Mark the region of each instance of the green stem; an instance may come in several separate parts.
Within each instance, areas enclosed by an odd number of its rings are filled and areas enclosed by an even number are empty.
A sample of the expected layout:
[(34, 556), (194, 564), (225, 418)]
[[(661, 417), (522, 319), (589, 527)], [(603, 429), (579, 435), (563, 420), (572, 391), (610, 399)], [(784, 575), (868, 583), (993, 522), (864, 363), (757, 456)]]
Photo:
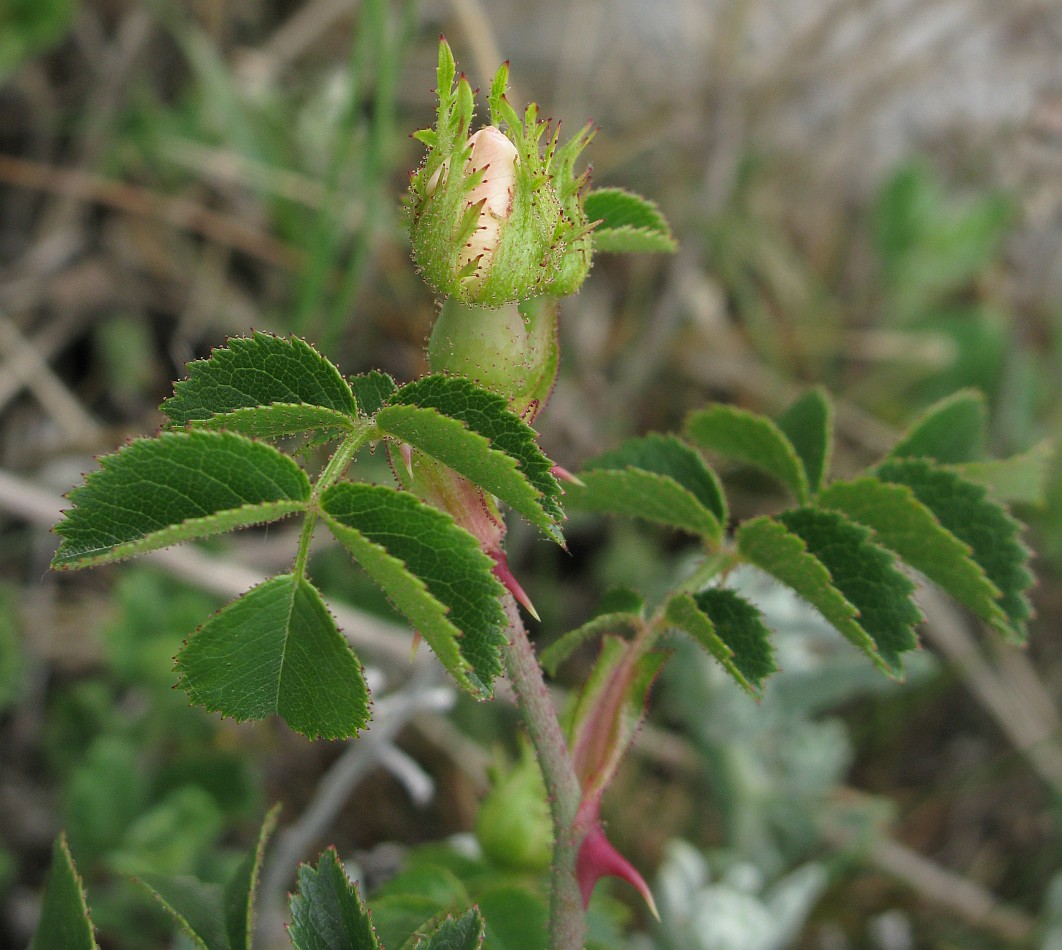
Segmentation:
[(356, 453), (375, 431), (375, 427), (372, 423), (364, 422), (357, 425), (337, 448), (320, 474), (314, 484), (309, 505), (300, 536), (293, 572), (297, 579), (305, 576), (308, 561), (310, 544), (319, 517), (318, 504), (323, 493), (340, 479)]
[(554, 847), (551, 874), (550, 926), (550, 950), (583, 950), (586, 934), (586, 926), (580, 891), (575, 876), (576, 859), (585, 829), (580, 833), (575, 824), (581, 798), (581, 790), (553, 703), (515, 601), (511, 595), (506, 594), (503, 603), (510, 626), (510, 640), (503, 653), (509, 677), (516, 695), (548, 790), (554, 837)]

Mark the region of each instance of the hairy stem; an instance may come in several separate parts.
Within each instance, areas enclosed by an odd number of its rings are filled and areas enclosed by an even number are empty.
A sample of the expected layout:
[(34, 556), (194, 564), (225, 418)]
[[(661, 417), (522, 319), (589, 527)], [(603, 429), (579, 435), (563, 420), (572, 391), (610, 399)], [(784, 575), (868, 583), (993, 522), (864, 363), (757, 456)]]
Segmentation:
[(360, 448), (370, 437), (374, 430), (371, 424), (366, 423), (355, 428), (336, 449), (314, 484), (311, 499), (311, 506), (307, 511), (300, 536), (293, 574), (300, 578), (305, 575), (309, 554), (309, 548), (318, 519), (318, 511), (317, 504), (325, 490), (335, 484), (343, 474)]
[(510, 626), (510, 640), (503, 652), (509, 677), (515, 692), (548, 790), (554, 835), (550, 911), (550, 950), (583, 950), (586, 933), (585, 916), (575, 874), (576, 859), (585, 829), (576, 829), (575, 822), (581, 798), (581, 791), (553, 703), (515, 601), (511, 594), (506, 594), (503, 603)]

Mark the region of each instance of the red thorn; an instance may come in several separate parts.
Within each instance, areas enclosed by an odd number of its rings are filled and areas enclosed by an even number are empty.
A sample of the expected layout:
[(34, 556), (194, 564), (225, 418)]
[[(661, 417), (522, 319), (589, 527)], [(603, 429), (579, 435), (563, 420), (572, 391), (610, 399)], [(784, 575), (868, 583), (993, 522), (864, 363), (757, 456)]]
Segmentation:
[(580, 889), (584, 907), (588, 906), (592, 891), (596, 883), (601, 877), (610, 876), (621, 878), (636, 888), (646, 903), (651, 913), (659, 921), (660, 917), (649, 887), (639, 873), (615, 848), (608, 840), (600, 824), (594, 824), (582, 842), (576, 862), (576, 876)]
[(584, 482), (568, 470), (560, 465), (553, 465), (550, 472), (559, 480), (566, 481), (576, 485), (585, 489), (586, 486)]
[(423, 639), (420, 631), (414, 630), (410, 654), (410, 664), (414, 662), (418, 649)]
[(496, 562), (492, 572), (513, 596), (528, 612), (539, 623), (541, 619), (530, 599), (510, 570), (505, 553), (499, 550), (489, 552)]
[(412, 462), (412, 446), (408, 443), (403, 442), (400, 447), (400, 451), (406, 469), (411, 479), (413, 477)]

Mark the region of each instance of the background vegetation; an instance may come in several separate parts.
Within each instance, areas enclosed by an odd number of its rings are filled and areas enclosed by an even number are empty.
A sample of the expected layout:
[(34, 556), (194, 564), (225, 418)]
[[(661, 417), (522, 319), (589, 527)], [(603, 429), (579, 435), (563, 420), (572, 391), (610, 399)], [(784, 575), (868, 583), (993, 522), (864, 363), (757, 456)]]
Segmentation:
[[(407, 133), (430, 123), (436, 40), (441, 30), (478, 86), (508, 57), (519, 93), (575, 129), (590, 115), (602, 127), (594, 146), (594, 182), (630, 186), (660, 202), (683, 246), (674, 259), (602, 259), (582, 293), (562, 310), (563, 375), (541, 424), (546, 451), (570, 469), (629, 434), (673, 428), (688, 410), (715, 398), (774, 415), (808, 384), (824, 383), (839, 400), (839, 474), (878, 456), (921, 408), (956, 389), (975, 386), (988, 398), (993, 453), (1041, 452), (1062, 433), (1062, 74), (1062, 18), (1053, 2), (968, 0), (728, 0), (517, 2), (341, 0), (9, 0), (0, 10), (0, 926), (0, 947), (26, 945), (55, 834), (65, 827), (107, 948), (176, 947), (164, 917), (124, 876), (150, 870), (225, 879), (272, 801), (284, 803), (263, 884), (262, 947), (283, 946), (279, 899), (293, 885), (295, 864), (333, 842), (372, 893), (438, 859), (419, 847), (473, 829), (491, 763), (519, 757), (511, 707), (460, 702), (423, 655), (410, 664), (407, 638), (340, 551), (319, 549), (313, 569), (364, 657), (378, 696), (373, 730), (353, 744), (307, 743), (277, 723), (238, 726), (189, 708), (172, 686), (171, 656), (209, 608), (283, 565), (294, 545), (282, 528), (248, 533), (208, 554), (186, 550), (76, 576), (47, 573), (60, 497), (101, 452), (161, 424), (156, 408), (187, 361), (250, 329), (306, 335), (350, 374), (379, 366), (403, 381), (419, 375), (433, 303), (410, 265), (398, 197), (421, 149)], [(595, 907), (595, 934), (612, 945), (692, 948), (1062, 947), (1059, 698), (1062, 694), (1062, 466), (1055, 462), (1021, 507), (1040, 578), (1029, 649), (1006, 649), (966, 616), (926, 594), (925, 649), (903, 688), (887, 684), (812, 614), (753, 574), (741, 582), (773, 620), (783, 669), (758, 707), (696, 657), (669, 665), (638, 748), (604, 801), (611, 836), (655, 884), (663, 925), (607, 899)], [(569, 523), (570, 557), (512, 525), (510, 562), (542, 615), (540, 647), (587, 618), (609, 587), (664, 588), (690, 557), (674, 536), (583, 516)], [(739, 516), (778, 507), (772, 486), (744, 470), (725, 471)], [(469, 893), (514, 844), (484, 840), (487, 867), (455, 869)]]

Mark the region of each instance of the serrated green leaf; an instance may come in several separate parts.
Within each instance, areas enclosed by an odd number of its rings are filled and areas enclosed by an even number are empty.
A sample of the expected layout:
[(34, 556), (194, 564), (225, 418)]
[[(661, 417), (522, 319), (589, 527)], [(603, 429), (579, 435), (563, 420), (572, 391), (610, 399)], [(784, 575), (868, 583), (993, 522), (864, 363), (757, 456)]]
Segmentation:
[(450, 909), (449, 904), (442, 904), (435, 898), (417, 894), (408, 894), (381, 896), (374, 895), (372, 905), (373, 922), (381, 947), (391, 950), (396, 947), (400, 950), (413, 950), (417, 940), (421, 939), (423, 934)]
[(793, 446), (803, 465), (810, 491), (814, 494), (821, 489), (829, 469), (832, 452), (833, 428), (833, 407), (824, 389), (817, 387), (810, 390), (794, 402), (777, 421), (777, 425)]
[(308, 737), (343, 738), (356, 734), (369, 722), (368, 693), (360, 663), (341, 634), (317, 590), (307, 580), (288, 573), (273, 578), (247, 592), (210, 618), (180, 652), (175, 667), (192, 703), (241, 721), (279, 714), (292, 729)]
[(788, 530), (786, 526), (766, 515), (744, 522), (738, 529), (736, 535), (739, 551), (746, 561), (755, 565), (787, 586), (819, 611), (825, 619), (854, 645), (871, 657), (881, 668), (887, 669), (883, 660), (879, 657), (873, 640), (860, 624), (858, 610), (834, 585), (829, 571), (809, 550), (803, 539)]
[(666, 220), (654, 203), (640, 196), (620, 188), (604, 188), (590, 191), (585, 200), (585, 211), (590, 222), (599, 222), (593, 233), (595, 249), (600, 251), (624, 253), (655, 252), (674, 252), (678, 246)]
[(223, 906), (222, 887), (215, 883), (207, 883), (192, 877), (144, 873), (135, 878), (175, 921), (178, 927), (191, 941), (198, 950), (235, 950), (226, 931)]
[(726, 523), (728, 515), (725, 495), (717, 477), (695, 450), (675, 436), (654, 433), (627, 440), (616, 449), (605, 453), (586, 463), (582, 471), (637, 469), (668, 477), (687, 491), (722, 524)]
[(234, 433), (197, 431), (176, 433), (164, 432), (158, 438), (137, 440), (115, 453), (101, 458), (101, 466), (67, 496), (73, 504), (55, 530), (63, 539), (51, 565), (57, 568), (81, 567), (111, 561), (193, 539), (211, 536), (244, 526), (271, 521), (304, 509), (311, 493), (308, 477), (292, 459), (267, 445)]
[(540, 663), (550, 675), (555, 675), (557, 669), (581, 644), (602, 633), (615, 631), (625, 626), (636, 629), (645, 612), (645, 601), (641, 594), (627, 587), (614, 587), (605, 592), (591, 619), (579, 627), (565, 634), (543, 651), (540, 656)]
[(1008, 458), (966, 462), (947, 467), (966, 480), (986, 487), (992, 496), (1004, 503), (1043, 506), (1045, 502), (1050, 463), (1054, 452), (1054, 446), (1052, 440), (1045, 440), (1026, 452)]
[[(562, 493), (559, 484), (551, 472), (553, 465), (538, 447), (536, 432), (521, 419), (510, 411), (504, 397), (480, 388), (467, 379), (437, 375), (423, 378), (400, 388), (389, 402), (388, 410), (395, 406), (414, 406), (424, 409), (432, 409), (464, 424), (468, 430), (489, 440), (490, 448), (514, 458), (520, 474), (539, 493), (537, 504), (551, 527), (544, 530), (558, 542), (562, 541), (559, 525), (564, 516), (559, 500)], [(460, 468), (440, 459), (463, 474)], [(534, 521), (541, 527), (543, 518)]]
[(618, 471), (600, 470), (579, 472), (583, 485), (570, 484), (565, 492), (569, 508), (605, 514), (633, 517), (661, 524), (679, 530), (703, 536), (715, 544), (722, 538), (723, 529), (713, 513), (671, 478), (637, 469), (626, 469)]
[(387, 373), (373, 370), (353, 377), (349, 381), (355, 395), (360, 412), (367, 416), (373, 416), (387, 402), (397, 389), (394, 379)]
[(983, 569), (988, 578), (1001, 592), (999, 603), (1009, 621), (1005, 632), (1018, 639), (1025, 639), (1026, 622), (1033, 613), (1026, 594), (1034, 579), (1027, 567), (1030, 553), (1020, 539), (1020, 524), (1001, 506), (988, 498), (986, 488), (963, 479), (956, 473), (934, 465), (922, 459), (886, 461), (873, 472), (882, 480), (910, 487), (920, 502), (933, 512), (943, 526), (971, 549), (973, 558)]
[(215, 350), (208, 359), (189, 363), (189, 378), (175, 384), (175, 393), (160, 406), (173, 425), (186, 425), (205, 420), (216, 414), (275, 403), (314, 405), (353, 417), (356, 409), (353, 393), (335, 366), (304, 341), (294, 337), (283, 338), (256, 331), (251, 337), (230, 339), (226, 346)]
[(435, 409), (404, 405), (391, 405), (377, 412), (376, 423), (380, 430), (406, 443), (446, 465), (513, 508), (551, 537), (556, 537), (559, 529), (540, 503), (541, 495), (521, 472), (516, 459), (506, 453), (493, 449), (491, 441), (468, 428), (463, 422), (444, 415)]
[(805, 503), (809, 496), (809, 486), (803, 463), (789, 439), (772, 420), (752, 412), (721, 404), (716, 404), (689, 414), (685, 424), (685, 432), (697, 445), (763, 470), (787, 486), (799, 502)]
[(266, 815), (253, 848), (248, 852), (224, 887), (223, 898), (225, 925), (231, 946), (236, 950), (251, 950), (254, 922), (256, 894), (266, 845), (276, 826), (281, 810), (281, 804), (273, 806)]
[(284, 436), (311, 433), (329, 440), (340, 436), (354, 429), (357, 424), (352, 416), (328, 408), (303, 404), (274, 403), (267, 406), (249, 407), (215, 415), (208, 419), (196, 423), (196, 428), (212, 430), (226, 430), (239, 433), (252, 438), (276, 439)]
[(382, 486), (343, 483), (326, 490), (321, 500), (324, 519), (331, 531), (409, 619), (457, 681), (482, 697), (491, 695), (493, 679), (501, 672), (500, 647), (505, 641), (506, 619), (499, 600), (504, 590), (493, 574), (493, 561), (482, 552), (477, 541), (447, 514), (422, 502), (411, 494)]
[(995, 626), (1006, 627), (1007, 619), (997, 601), (1001, 593), (973, 558), (971, 548), (942, 526), (933, 512), (920, 502), (908, 485), (885, 483), (869, 475), (849, 481), (834, 482), (821, 493), (818, 504), (841, 511), (854, 521), (873, 529), (881, 542), (963, 604)]
[(637, 517), (701, 535), (714, 542), (720, 541), (727, 516), (725, 497), (716, 476), (694, 450), (672, 435), (651, 434), (628, 440), (615, 450), (603, 454), (587, 463), (579, 475), (583, 485), (571, 484), (565, 489), (569, 506), (597, 512)]
[(64, 834), (60, 834), (53, 847), (51, 867), (41, 906), (40, 921), (28, 950), (98, 950), (82, 884), (69, 851)]
[(681, 594), (674, 597), (667, 604), (666, 617), (670, 623), (684, 630), (699, 644), (712, 655), (737, 682), (752, 695), (759, 699), (765, 679), (777, 670), (771, 639), (771, 633), (764, 623), (758, 609), (735, 592), (725, 588), (710, 588), (695, 595)]
[(548, 911), (544, 900), (528, 889), (514, 886), (498, 886), (490, 889), (479, 895), (477, 903), (486, 923), (486, 947), (490, 950), (539, 950), (550, 945), (548, 933)]
[(349, 881), (334, 848), (328, 848), (321, 856), (316, 867), (305, 864), (299, 866), (297, 874), (297, 889), (290, 899), (291, 923), (288, 932), (295, 950), (380, 950), (369, 913), (358, 892), (357, 886)]
[(985, 397), (976, 390), (963, 390), (931, 406), (914, 424), (889, 454), (888, 458), (929, 458), (941, 463), (959, 463), (977, 460), (983, 456), (987, 413)]
[(912, 598), (915, 584), (897, 569), (893, 554), (874, 543), (870, 530), (849, 520), (837, 512), (800, 507), (780, 514), (778, 520), (804, 541), (809, 552), (828, 568), (834, 587), (859, 611), (859, 623), (873, 640), (878, 654), (894, 674), (902, 672), (902, 654), (918, 646), (914, 628), (923, 618)]
[(473, 907), (458, 919), (448, 917), (437, 929), (417, 943), (418, 950), (477, 950), (482, 946), (484, 938), (484, 920), (478, 908)]
[(596, 616), (580, 626), (566, 633), (542, 652), (539, 659), (542, 666), (551, 676), (556, 674), (558, 668), (577, 648), (594, 637), (626, 627), (634, 628), (639, 624), (640, 616), (629, 612), (607, 612)]

